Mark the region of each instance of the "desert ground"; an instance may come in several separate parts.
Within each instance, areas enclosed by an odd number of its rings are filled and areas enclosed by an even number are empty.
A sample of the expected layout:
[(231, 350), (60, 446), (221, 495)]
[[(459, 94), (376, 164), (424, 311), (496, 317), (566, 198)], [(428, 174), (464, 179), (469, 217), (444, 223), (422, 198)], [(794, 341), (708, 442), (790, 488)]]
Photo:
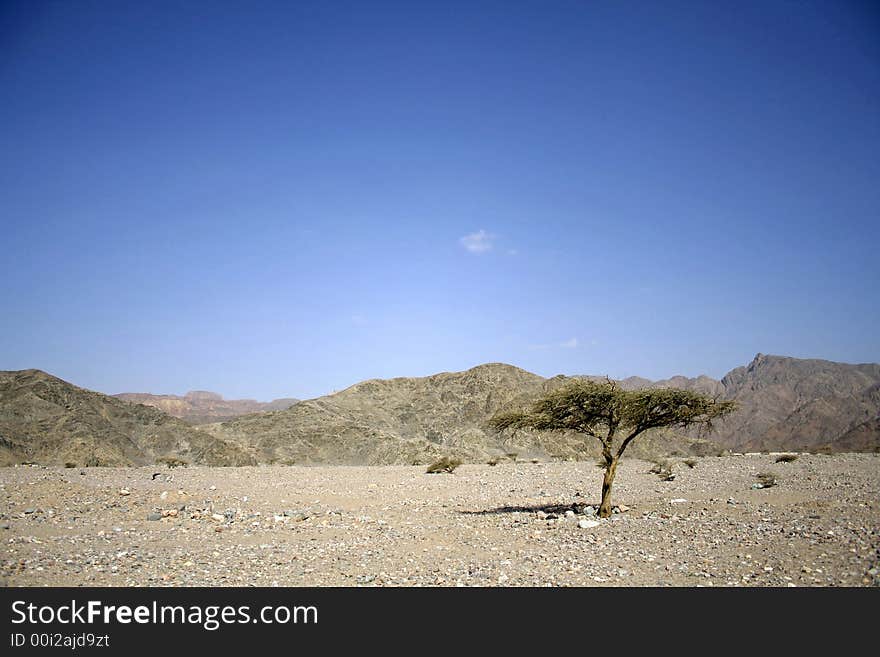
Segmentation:
[[(880, 584), (880, 456), (863, 454), (803, 455), (786, 464), (767, 454), (698, 458), (693, 468), (677, 461), (674, 481), (661, 481), (643, 460), (624, 460), (618, 472), (612, 501), (622, 507), (608, 520), (596, 520), (589, 505), (598, 506), (602, 472), (591, 462), (465, 464), (450, 474), (426, 474), (424, 466), (342, 467), (273, 466), (222, 468), (201, 467), (73, 468), (22, 466), (0, 468), (1, 583), (6, 586), (530, 586), (875, 586)], [(775, 472), (776, 486), (754, 489), (757, 473)]]

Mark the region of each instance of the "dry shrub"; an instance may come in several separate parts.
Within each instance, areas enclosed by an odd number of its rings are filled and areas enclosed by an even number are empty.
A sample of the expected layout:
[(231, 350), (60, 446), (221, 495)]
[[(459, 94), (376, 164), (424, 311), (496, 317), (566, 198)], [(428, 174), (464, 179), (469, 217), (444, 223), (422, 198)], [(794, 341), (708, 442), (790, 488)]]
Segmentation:
[(448, 457), (442, 457), (437, 461), (428, 466), (426, 473), (432, 474), (439, 473), (452, 473), (458, 466), (462, 464), (461, 460)]
[(794, 461), (798, 459), (798, 454), (782, 454), (776, 458), (775, 463), (789, 463)]
[(156, 459), (156, 462), (165, 465), (169, 468), (182, 467), (186, 467), (190, 464), (188, 461), (174, 457), (163, 457)]

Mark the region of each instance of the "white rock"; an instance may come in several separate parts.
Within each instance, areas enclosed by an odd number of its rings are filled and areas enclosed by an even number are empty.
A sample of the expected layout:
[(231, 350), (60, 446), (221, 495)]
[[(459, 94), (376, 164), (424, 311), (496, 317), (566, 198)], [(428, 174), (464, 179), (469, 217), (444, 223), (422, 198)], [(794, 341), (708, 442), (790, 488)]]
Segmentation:
[(583, 519), (579, 521), (578, 526), (583, 529), (587, 529), (596, 527), (602, 524), (598, 521), (596, 521)]

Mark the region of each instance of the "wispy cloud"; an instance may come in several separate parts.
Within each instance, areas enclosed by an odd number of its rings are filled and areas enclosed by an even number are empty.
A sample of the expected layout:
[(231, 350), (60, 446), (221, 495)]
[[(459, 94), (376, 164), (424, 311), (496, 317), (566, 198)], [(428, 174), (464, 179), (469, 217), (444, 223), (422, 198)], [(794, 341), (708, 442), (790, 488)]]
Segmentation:
[(555, 343), (539, 344), (530, 345), (529, 348), (535, 350), (544, 350), (557, 348), (572, 349), (579, 347), (579, 340), (575, 337), (570, 338), (570, 339), (560, 342)]
[(475, 254), (482, 254), (492, 249), (495, 236), (482, 229), (478, 231), (461, 237), (459, 241), (462, 246), (468, 251)]

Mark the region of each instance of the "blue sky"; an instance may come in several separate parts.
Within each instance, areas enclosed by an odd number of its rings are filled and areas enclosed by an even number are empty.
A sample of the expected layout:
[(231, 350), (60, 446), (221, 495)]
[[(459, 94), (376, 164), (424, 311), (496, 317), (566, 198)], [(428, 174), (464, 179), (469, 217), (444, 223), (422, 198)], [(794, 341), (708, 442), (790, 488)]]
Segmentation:
[(276, 2), (6, 2), (0, 10), (0, 245), (0, 369), (41, 368), (79, 385), (105, 392), (215, 390), (229, 397), (317, 396), (367, 378), (426, 375), (501, 360), (544, 375), (586, 373), (659, 378), (676, 374), (720, 376), (761, 352), (853, 362), (880, 362), (880, 12), (876, 4), (847, 2), (446, 2)]

